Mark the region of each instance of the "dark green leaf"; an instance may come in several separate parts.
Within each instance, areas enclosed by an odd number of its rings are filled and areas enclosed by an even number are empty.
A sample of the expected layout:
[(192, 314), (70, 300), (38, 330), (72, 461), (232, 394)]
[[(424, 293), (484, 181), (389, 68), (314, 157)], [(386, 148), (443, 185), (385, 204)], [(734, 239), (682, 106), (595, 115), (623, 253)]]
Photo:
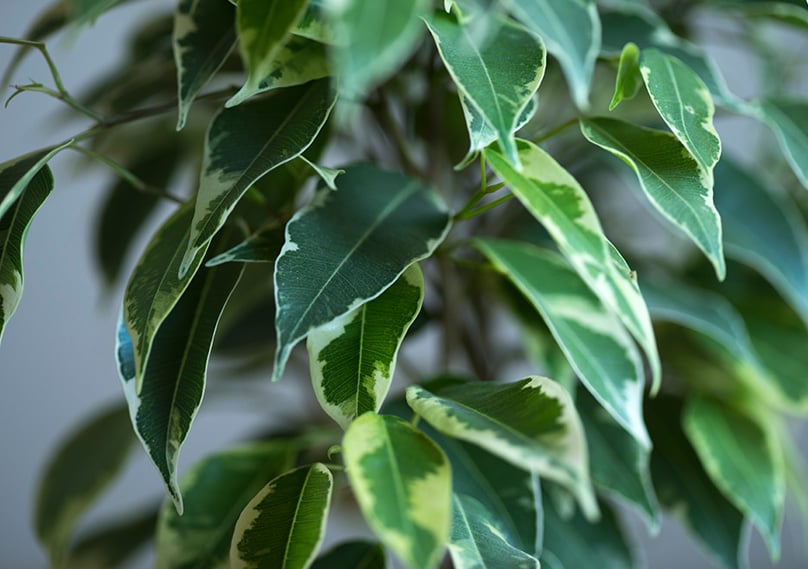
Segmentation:
[(758, 112), (761, 119), (769, 125), (776, 135), (782, 150), (793, 170), (805, 188), (808, 188), (808, 101), (803, 100), (776, 98), (771, 98), (763, 101), (759, 106)]
[(68, 143), (35, 151), (0, 164), (0, 218), (4, 218), (13, 205), (32, 180), (54, 155), (72, 143)]
[(349, 541), (337, 545), (315, 561), (311, 569), (385, 569), (387, 566), (384, 548), (378, 543), (366, 541)]
[(83, 538), (71, 549), (67, 565), (68, 569), (111, 569), (122, 565), (132, 558), (147, 542), (153, 538), (157, 521), (157, 508), (139, 513), (133, 517), (106, 523), (100, 528)]
[(259, 263), (271, 263), (275, 261), (283, 245), (283, 232), (281, 228), (273, 225), (260, 230), (253, 234), (244, 241), (222, 253), (215, 256), (206, 262), (206, 267), (214, 267), (226, 263), (236, 262)]

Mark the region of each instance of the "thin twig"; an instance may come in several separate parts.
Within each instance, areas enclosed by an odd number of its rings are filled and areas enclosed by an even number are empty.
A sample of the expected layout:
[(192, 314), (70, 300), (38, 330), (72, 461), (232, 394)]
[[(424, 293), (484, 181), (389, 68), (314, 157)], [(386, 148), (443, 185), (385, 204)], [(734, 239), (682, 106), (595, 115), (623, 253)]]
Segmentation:
[(533, 139), (534, 144), (538, 144), (556, 136), (568, 128), (574, 125), (579, 122), (579, 117), (573, 117), (539, 136)]

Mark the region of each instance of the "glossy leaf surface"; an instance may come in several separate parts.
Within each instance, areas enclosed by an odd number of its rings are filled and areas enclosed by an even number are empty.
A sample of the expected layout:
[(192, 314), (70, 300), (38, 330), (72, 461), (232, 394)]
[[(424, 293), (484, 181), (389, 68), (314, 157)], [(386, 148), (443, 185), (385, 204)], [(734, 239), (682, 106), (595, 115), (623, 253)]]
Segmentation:
[(631, 99), (638, 93), (643, 84), (639, 63), (640, 55), (640, 51), (636, 45), (629, 42), (624, 47), (620, 54), (618, 69), (613, 97), (609, 106), (609, 110), (612, 110), (618, 106), (620, 102)]

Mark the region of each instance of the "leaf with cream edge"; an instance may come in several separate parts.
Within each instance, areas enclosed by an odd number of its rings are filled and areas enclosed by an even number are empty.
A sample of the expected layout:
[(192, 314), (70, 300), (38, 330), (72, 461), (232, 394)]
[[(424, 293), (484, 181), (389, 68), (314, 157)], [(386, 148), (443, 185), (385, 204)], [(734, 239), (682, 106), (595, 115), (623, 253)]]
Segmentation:
[(475, 245), (493, 264), (495, 268), (513, 283), (526, 297), (542, 316), (579, 378), (604, 407), (643, 447), (650, 448), (651, 444), (642, 418), (642, 402), (645, 379), (641, 356), (632, 339), (616, 315), (607, 309), (581, 279), (559, 255), (529, 244), (497, 240), (478, 240)]
[(279, 49), (277, 54), (267, 69), (267, 74), (260, 82), (255, 93), (257, 94), (274, 89), (302, 84), (328, 76), (329, 72), (326, 48), (323, 44), (303, 38), (293, 37)]
[(321, 43), (329, 44), (333, 42), (334, 36), (332, 22), (325, 16), (325, 3), (330, 0), (309, 0), (303, 15), (292, 30), (292, 34)]
[(222, 66), (236, 45), (235, 8), (227, 2), (211, 2), (207, 0), (180, 0), (177, 5), (174, 19), (173, 50), (177, 70), (178, 92), (178, 113), (177, 130), (181, 130), (185, 125), (190, 107), (197, 94)]
[(544, 40), (548, 50), (558, 61), (567, 80), (573, 100), (580, 109), (588, 108), (589, 89), (595, 65), (601, 46), (601, 25), (595, 2), (591, 0), (508, 0), (507, 4), (520, 21)]
[(312, 382), (317, 399), (324, 410), (345, 430), (356, 417), (368, 411), (378, 412), (388, 392), (393, 377), (398, 352), (406, 334), (421, 309), (424, 291), (423, 276), (417, 264), (413, 264), (387, 289), (379, 296), (358, 308), (310, 332), (307, 341)]
[(322, 464), (316, 463), (310, 466), (299, 467), (274, 479), (258, 492), (241, 513), (236, 524), (231, 543), (229, 568), (234, 569), (256, 569), (270, 567), (280, 569), (306, 569), (311, 565), (323, 540), (333, 484), (331, 472)]
[(338, 178), (338, 191), (322, 190), (310, 205), (299, 211), (286, 225), (286, 240), (275, 267), (275, 287), (277, 343), (273, 379), (280, 379), (292, 348), (311, 331), (375, 298), (392, 285), (408, 266), (430, 255), (444, 239), (450, 226), (450, 215), (432, 188), (403, 174), (385, 171), (368, 165), (350, 167)]
[(260, 83), (269, 76), (276, 64), (276, 56), (304, 14), (308, 0), (239, 0), (236, 12), (236, 25), (240, 51), (247, 75), (246, 81), (242, 88), (226, 102), (225, 107), (234, 107), (260, 91)]
[(283, 245), (284, 237), (282, 227), (271, 225), (250, 235), (246, 240), (211, 258), (206, 262), (205, 267), (214, 267), (226, 263), (271, 263), (275, 261)]
[(673, 134), (642, 127), (615, 119), (605, 118), (582, 120), (580, 126), (582, 132), (589, 141), (618, 157), (635, 172), (643, 190), (654, 207), (668, 220), (684, 232), (698, 246), (711, 262), (719, 280), (723, 280), (727, 271), (723, 252), (721, 220), (713, 202), (712, 178), (707, 178), (699, 164)]
[(298, 156), (310, 146), (324, 125), (335, 102), (336, 94), (326, 78), (308, 84), (283, 90), (272, 96), (262, 97), (230, 109), (224, 109), (214, 118), (207, 133), (200, 184), (196, 199), (190, 240), (181, 268), (181, 276), (187, 273), (193, 260), (221, 227), (240, 199), (253, 183), (268, 172)]
[(64, 144), (35, 151), (0, 164), (0, 218), (4, 218), (13, 205), (39, 171), (43, 169), (50, 159), (56, 154), (68, 146), (73, 142), (68, 142)]
[(484, 383), (467, 383), (442, 389), (436, 395), (419, 386), (412, 386), (407, 389), (407, 402), (414, 411), (441, 433), (479, 446), (518, 467), (537, 472), (540, 476), (557, 481), (571, 491), (577, 498), (588, 519), (597, 519), (598, 509), (588, 470), (588, 452), (582, 426), (570, 396), (559, 384), (547, 378), (532, 376), (516, 382), (506, 384)]
[(785, 463), (783, 449), (775, 437), (769, 435), (754, 421), (728, 406), (702, 398), (694, 398), (686, 404), (683, 417), (684, 430), (712, 481), (738, 509), (746, 514), (763, 535), (772, 559), (779, 559), (780, 549), (779, 533), (782, 524), (786, 487)]
[(449, 536), (451, 517), (451, 471), (447, 458), (437, 445), (410, 424), (396, 417), (368, 412), (354, 421), (343, 437), (343, 449), (346, 471), (354, 494), (367, 523), (384, 544), (393, 550), (409, 569), (435, 569), (440, 562)]
[(808, 102), (804, 100), (777, 98), (764, 99), (757, 107), (755, 114), (773, 130), (782, 149), (792, 169), (804, 187), (808, 189)]
[(355, 540), (342, 543), (334, 547), (317, 559), (310, 569), (344, 569), (348, 568), (367, 569), (387, 569), (385, 549), (380, 543), (375, 542)]
[[(514, 134), (523, 112), (537, 91), (544, 74), (546, 55), (542, 41), (518, 25), (502, 17), (493, 18), (476, 18), (467, 23), (458, 23), (449, 15), (438, 13), (426, 21), (446, 68), (457, 86), (463, 102), (470, 107), (496, 132), (500, 147), (507, 158), (518, 170), (522, 167), (515, 143)], [(477, 134), (472, 117), (466, 112), (473, 147)]]
[(291, 468), (298, 447), (292, 441), (276, 441), (267, 443), (256, 443), (233, 448), (207, 457), (194, 466), (183, 478), (181, 485), (185, 503), (185, 512), (180, 516), (170, 501), (164, 502), (160, 512), (156, 534), (156, 569), (221, 569), (229, 566), (229, 555), (233, 530), (242, 511), (266, 483)]
[(499, 527), (488, 510), (479, 502), (471, 496), (454, 493), (452, 499), (452, 529), (449, 542), (449, 550), (455, 569), (490, 569), (504, 567), (515, 569), (539, 569), (539, 561), (531, 555), (515, 547), (506, 540), (503, 530)]
[(643, 84), (643, 81), (639, 66), (640, 50), (634, 43), (629, 42), (624, 47), (620, 55), (614, 93), (609, 106), (610, 111), (617, 107), (621, 101), (633, 99), (639, 91)]
[(593, 205), (577, 181), (548, 154), (536, 145), (519, 139), (517, 145), (524, 168), (520, 174), (501, 154), (489, 149), (484, 152), (487, 162), (527, 209), (547, 230), (571, 265), (606, 307), (615, 312), (644, 350), (651, 368), (652, 391), (657, 391), (661, 377), (661, 367), (654, 334), (647, 308), (631, 271), (627, 271), (613, 261), (613, 247), (604, 234)]

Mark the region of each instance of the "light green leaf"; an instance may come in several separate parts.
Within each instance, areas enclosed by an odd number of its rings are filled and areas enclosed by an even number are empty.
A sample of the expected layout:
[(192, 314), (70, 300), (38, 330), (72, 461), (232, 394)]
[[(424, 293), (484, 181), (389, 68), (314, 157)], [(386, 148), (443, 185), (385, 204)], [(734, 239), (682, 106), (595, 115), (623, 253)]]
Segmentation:
[(610, 111), (617, 107), (621, 101), (633, 99), (642, 87), (643, 82), (639, 64), (640, 52), (638, 47), (633, 43), (629, 42), (624, 47), (620, 55), (618, 69), (613, 97), (609, 106)]
[(614, 119), (597, 118), (581, 121), (580, 125), (582, 133), (591, 142), (615, 155), (632, 168), (652, 205), (667, 219), (682, 230), (704, 253), (712, 263), (719, 279), (724, 280), (726, 269), (723, 253), (721, 221), (713, 202), (712, 178), (707, 178), (698, 162), (691, 156), (676, 137), (669, 133), (650, 129)]
[(445, 455), (429, 438), (408, 423), (396, 417), (366, 413), (353, 422), (343, 438), (343, 448), (346, 470), (354, 493), (367, 523), (385, 544), (393, 550), (409, 569), (435, 569), (440, 562), (450, 530), (451, 492), (451, 470)]
[[(53, 190), (53, 178), (48, 166), (42, 166), (21, 189), (22, 194), (0, 218), (0, 340), (8, 322), (13, 315), (22, 297), (24, 284), (23, 251), (28, 230), (35, 214)], [(0, 173), (0, 184), (4, 182), (5, 171)], [(0, 191), (8, 186), (0, 185)]]
[[(502, 17), (492, 18), (477, 18), (468, 23), (458, 23), (449, 15), (438, 13), (428, 21), (428, 26), (447, 69), (457, 86), (463, 102), (474, 109), (495, 132), (503, 153), (518, 170), (522, 168), (515, 144), (514, 133), (523, 111), (529, 104), (543, 78), (546, 54), (541, 40), (514, 23)], [(473, 147), (481, 129), (476, 129), (466, 113)]]
[(205, 267), (214, 267), (226, 263), (238, 262), (247, 263), (270, 263), (275, 261), (283, 245), (283, 229), (275, 225), (270, 225), (252, 234), (244, 241), (213, 257), (206, 262)]
[(110, 569), (121, 566), (128, 561), (153, 538), (157, 519), (157, 508), (155, 507), (129, 518), (104, 523), (96, 530), (81, 538), (79, 542), (71, 549), (66, 567), (70, 569)]
[(644, 447), (651, 448), (642, 416), (642, 402), (644, 387), (644, 373), (641, 357), (632, 339), (616, 315), (606, 309), (581, 279), (560, 256), (532, 245), (508, 241), (485, 240), (476, 242), (479, 249), (527, 298), (542, 316), (579, 378), (610, 414)]
[(68, 0), (71, 10), (72, 18), (83, 24), (93, 23), (98, 17), (106, 11), (122, 1), (123, 0)]
[(253, 183), (268, 172), (298, 156), (310, 146), (325, 123), (335, 100), (335, 92), (330, 88), (328, 80), (323, 79), (302, 86), (286, 89), (273, 96), (260, 98), (234, 108), (223, 110), (214, 118), (207, 133), (200, 185), (196, 199), (190, 243), (182, 265), (182, 274), (186, 273), (197, 254), (221, 227), (240, 199)]
[(179, 516), (170, 501), (166, 501), (161, 510), (157, 528), (156, 569), (219, 569), (229, 566), (229, 553), (233, 531), (240, 513), (266, 483), (290, 468), (297, 449), (292, 443), (280, 442), (259, 443), (229, 449), (204, 459), (183, 477), (182, 485), (185, 507), (184, 515)]
[(47, 148), (29, 153), (0, 164), (0, 218), (4, 218), (13, 205), (39, 171), (43, 168), (54, 155), (69, 146), (71, 141), (62, 145)]
[(736, 507), (747, 515), (763, 534), (773, 560), (779, 557), (780, 544), (779, 535), (783, 514), (786, 486), (783, 449), (754, 422), (737, 411), (726, 406), (706, 399), (692, 399), (685, 407), (683, 418), (684, 430), (700, 459), (706, 471), (715, 484)]
[(322, 464), (316, 463), (310, 466), (301, 467), (277, 477), (260, 490), (240, 514), (232, 538), (230, 554), (230, 569), (257, 569), (261, 568), (294, 569), (306, 569), (311, 565), (324, 537), (327, 514), (330, 506), (333, 478), (330, 471)]
[(268, 68), (267, 74), (260, 82), (255, 93), (256, 94), (278, 88), (298, 85), (328, 76), (329, 72), (325, 45), (303, 38), (293, 37), (281, 47)]
[(399, 349), (406, 333), (420, 311), (424, 292), (423, 276), (417, 264), (413, 264), (395, 282), (379, 296), (358, 308), (310, 332), (307, 341), (312, 382), (319, 404), (343, 429), (347, 429), (355, 418), (368, 411), (378, 412), (390, 388)]
[(50, 459), (38, 486), (34, 519), (36, 536), (47, 551), (53, 567), (60, 567), (66, 559), (68, 548), (77, 524), (82, 516), (99, 496), (109, 487), (125, 464), (134, 440), (126, 409), (123, 405), (116, 405), (93, 417), (65, 439)]
[(395, 73), (416, 48), (422, 33), (422, 23), (419, 18), (429, 11), (430, 0), (411, 0), (404, 2), (397, 0), (325, 0), (325, 6), (333, 26), (336, 45), (331, 51), (340, 82), (340, 94), (349, 100), (360, 100), (369, 90)]
[(757, 110), (758, 116), (773, 130), (792, 169), (805, 188), (808, 188), (808, 101), (791, 99), (771, 98), (761, 102)]
[(518, 467), (534, 471), (567, 487), (577, 498), (585, 514), (592, 519), (597, 517), (598, 511), (588, 471), (588, 454), (582, 426), (569, 394), (553, 380), (532, 375), (520, 381), (507, 384), (484, 383), (464, 384), (442, 389), (435, 395), (417, 385), (407, 388), (407, 401), (412, 409), (439, 432), (479, 446)]
[(356, 540), (342, 543), (336, 546), (315, 561), (310, 569), (344, 569), (348, 568), (367, 569), (386, 569), (387, 565), (385, 551), (381, 544), (376, 542), (362, 541)]
[(261, 91), (261, 83), (275, 71), (277, 66), (276, 57), (287, 40), (289, 35), (303, 16), (307, 5), (307, 0), (239, 0), (236, 12), (237, 32), (241, 54), (247, 74), (246, 82), (240, 90), (226, 102), (225, 107), (234, 107)]
[(585, 110), (588, 106), (589, 88), (595, 64), (601, 45), (601, 26), (595, 2), (590, 0), (508, 0), (507, 3), (520, 21), (544, 40), (548, 50), (558, 61), (570, 86), (572, 97), (578, 107)]
[(729, 10), (746, 19), (755, 20), (771, 20), (778, 23), (789, 25), (804, 31), (808, 29), (808, 10), (801, 6), (795, 5), (797, 2), (790, 3), (774, 1), (756, 1), (746, 0), (741, 2), (731, 1), (720, 2), (720, 9)]
[(449, 544), (449, 550), (455, 569), (483, 569), (505, 567), (516, 569), (539, 569), (539, 563), (537, 559), (510, 544), (490, 513), (482, 504), (471, 496), (453, 494), (452, 529)]
[(292, 34), (321, 43), (329, 44), (333, 42), (334, 34), (331, 23), (324, 14), (325, 11), (324, 4), (330, 0), (310, 0), (302, 17), (292, 30)]
[(277, 380), (282, 374), (291, 349), (313, 329), (323, 325), (373, 299), (394, 283), (409, 265), (430, 255), (445, 237), (450, 225), (449, 215), (436, 193), (428, 186), (402, 174), (384, 171), (371, 166), (353, 166), (338, 179), (338, 191), (322, 190), (311, 205), (298, 212), (287, 225), (285, 244), (277, 261), (275, 273), (276, 325), (278, 340), (273, 378)]
[(345, 169), (334, 169), (322, 166), (311, 161), (302, 154), (299, 158), (331, 189), (336, 191), (336, 178), (340, 175), (345, 173)]
[(489, 149), (484, 152), (488, 163), (535, 218), (545, 227), (569, 262), (606, 307), (615, 312), (644, 350), (651, 368), (653, 389), (657, 388), (661, 375), (658, 351), (649, 315), (632, 272), (616, 264), (613, 259), (613, 247), (604, 234), (596, 213), (588, 197), (577, 181), (548, 154), (534, 144), (519, 139), (517, 145), (524, 168), (521, 174), (499, 154)]

